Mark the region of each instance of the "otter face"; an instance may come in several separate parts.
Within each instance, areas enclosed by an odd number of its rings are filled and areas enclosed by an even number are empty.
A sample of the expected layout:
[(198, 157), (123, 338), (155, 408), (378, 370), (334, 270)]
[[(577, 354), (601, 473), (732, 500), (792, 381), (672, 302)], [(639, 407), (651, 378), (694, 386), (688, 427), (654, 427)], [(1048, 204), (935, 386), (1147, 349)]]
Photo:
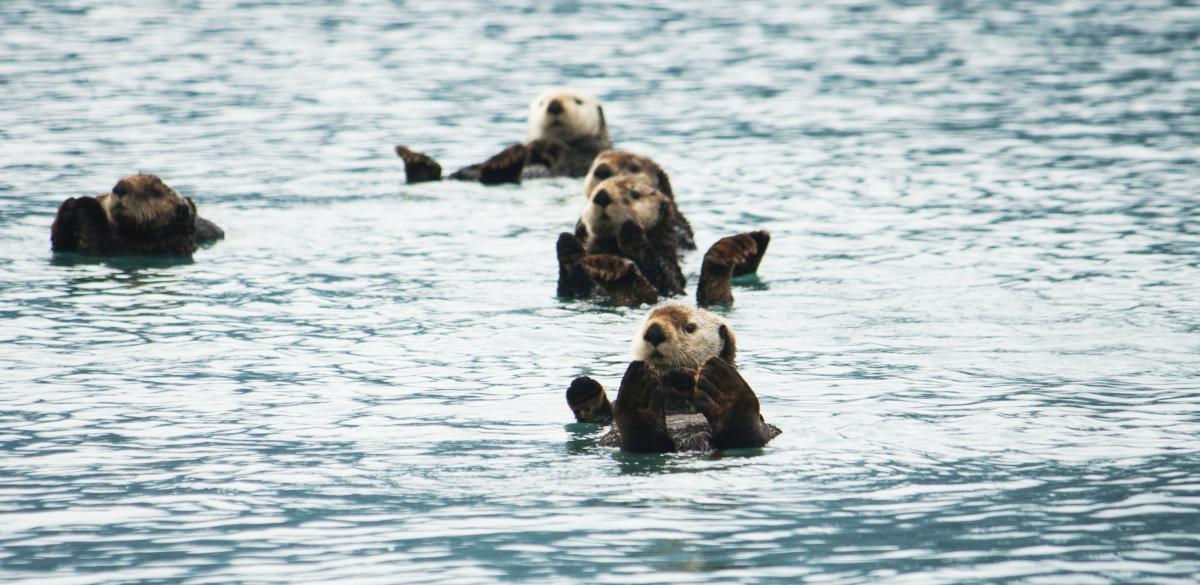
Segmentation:
[(530, 104), (527, 141), (531, 141), (543, 138), (551, 138), (568, 141), (584, 137), (598, 137), (606, 133), (606, 128), (602, 108), (596, 98), (588, 94), (572, 90), (558, 89), (544, 92)]
[(595, 158), (585, 180), (584, 191), (585, 196), (592, 193), (598, 183), (613, 177), (633, 177), (668, 194), (670, 187), (662, 184), (666, 176), (655, 162), (647, 157), (630, 152), (618, 151), (605, 151)]
[(662, 221), (663, 203), (667, 200), (662, 193), (645, 185), (635, 178), (619, 177), (600, 182), (588, 197), (580, 218), (590, 237), (615, 237), (625, 221), (632, 219), (645, 230), (649, 231)]
[(98, 197), (111, 223), (117, 228), (138, 231), (151, 231), (167, 226), (182, 213), (187, 213), (190, 203), (153, 174), (138, 174), (125, 177), (118, 181), (110, 193)]
[(651, 309), (632, 341), (632, 359), (645, 361), (663, 374), (674, 368), (698, 369), (709, 357), (718, 356), (732, 365), (736, 352), (736, 340), (730, 328), (720, 317), (706, 310), (675, 304), (666, 304)]

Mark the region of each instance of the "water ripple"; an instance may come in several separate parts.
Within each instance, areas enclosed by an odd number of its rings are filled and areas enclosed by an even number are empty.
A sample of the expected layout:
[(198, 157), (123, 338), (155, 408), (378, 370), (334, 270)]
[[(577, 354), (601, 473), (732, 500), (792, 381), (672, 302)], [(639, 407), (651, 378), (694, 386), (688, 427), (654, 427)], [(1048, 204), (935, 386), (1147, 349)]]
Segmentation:
[[(1200, 101), (1200, 11), (1189, 2), (838, 2), (737, 4), (453, 2), (13, 2), (0, 13), (0, 501), (0, 572), (6, 583), (432, 582), (895, 582), (1194, 582), (1200, 574), (1200, 359), (1200, 204)], [(760, 451), (646, 457), (597, 447), (602, 428), (572, 423), (561, 399), (566, 380), (585, 373), (615, 387), (640, 310), (554, 299), (553, 241), (579, 211), (578, 183), (562, 179), (499, 189), (449, 183), (406, 186), (390, 146), (401, 141), (429, 151), (449, 166), (476, 161), (523, 135), (524, 104), (540, 87), (575, 84), (601, 96), (617, 144), (652, 155), (664, 165), (702, 246), (737, 230), (766, 227), (774, 239), (760, 276), (737, 283), (737, 305), (722, 311), (738, 331), (741, 367), (782, 436)], [(50, 257), (47, 226), (64, 197), (101, 192), (136, 169), (160, 174), (230, 235), (186, 261)], [(689, 283), (698, 279), (699, 255), (685, 258)]]

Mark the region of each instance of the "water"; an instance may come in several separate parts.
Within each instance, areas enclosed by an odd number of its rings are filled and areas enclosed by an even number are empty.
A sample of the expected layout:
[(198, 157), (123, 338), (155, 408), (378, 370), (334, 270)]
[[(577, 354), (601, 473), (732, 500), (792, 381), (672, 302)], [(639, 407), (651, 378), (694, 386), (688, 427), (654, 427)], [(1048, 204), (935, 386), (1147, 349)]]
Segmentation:
[[(1200, 12), (1195, 2), (851, 1), (759, 4), (402, 2), (89, 2), (7, 0), (0, 9), (0, 575), (6, 583), (526, 582), (1191, 583), (1200, 578)], [(555, 299), (553, 243), (580, 208), (579, 182), (558, 180), (495, 188), (449, 183), (406, 186), (392, 144), (411, 143), (451, 167), (477, 161), (523, 135), (526, 100), (549, 85), (575, 85), (601, 97), (617, 145), (654, 156), (666, 169), (701, 246), (742, 229), (769, 228), (775, 237), (758, 279), (741, 283), (727, 317), (739, 335), (742, 370), (782, 435), (759, 453), (635, 456), (596, 447), (597, 428), (571, 423), (562, 395), (570, 378), (587, 373), (614, 387), (627, 359), (627, 341), (643, 311)], [(57, 204), (68, 196), (97, 193), (138, 169), (159, 174), (229, 232), (227, 240), (197, 253), (193, 261), (53, 259), (47, 230)], [(692, 291), (700, 258), (686, 261)]]

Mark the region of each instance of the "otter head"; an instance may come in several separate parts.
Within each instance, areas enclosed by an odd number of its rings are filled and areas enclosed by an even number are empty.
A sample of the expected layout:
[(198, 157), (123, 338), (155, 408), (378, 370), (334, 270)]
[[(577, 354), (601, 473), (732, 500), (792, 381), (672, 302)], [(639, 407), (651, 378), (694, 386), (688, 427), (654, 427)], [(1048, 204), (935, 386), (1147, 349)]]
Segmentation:
[(607, 137), (607, 129), (602, 108), (595, 97), (581, 92), (564, 89), (546, 90), (530, 104), (529, 123), (527, 141), (531, 141), (544, 138), (551, 138), (567, 142), (586, 137)]
[(674, 368), (698, 369), (709, 357), (716, 356), (733, 365), (736, 352), (736, 340), (731, 329), (720, 317), (708, 311), (679, 304), (667, 304), (652, 308), (632, 340), (632, 359), (645, 361), (663, 374)]
[(668, 176), (659, 165), (649, 158), (635, 153), (623, 151), (605, 151), (595, 158), (585, 180), (584, 187), (584, 195), (590, 194), (598, 183), (610, 178), (626, 176), (637, 178), (646, 184), (656, 188), (668, 196), (674, 198)]
[(156, 176), (151, 174), (137, 174), (125, 177), (118, 181), (109, 194), (103, 195), (99, 198), (111, 223), (119, 229), (136, 232), (152, 232), (166, 227), (195, 213), (194, 203), (180, 195)]
[(663, 212), (667, 199), (661, 192), (648, 186), (634, 178), (619, 177), (600, 182), (589, 196), (580, 217), (580, 221), (587, 231), (589, 237), (599, 238), (616, 237), (623, 223), (632, 219), (645, 230), (650, 231), (665, 219)]

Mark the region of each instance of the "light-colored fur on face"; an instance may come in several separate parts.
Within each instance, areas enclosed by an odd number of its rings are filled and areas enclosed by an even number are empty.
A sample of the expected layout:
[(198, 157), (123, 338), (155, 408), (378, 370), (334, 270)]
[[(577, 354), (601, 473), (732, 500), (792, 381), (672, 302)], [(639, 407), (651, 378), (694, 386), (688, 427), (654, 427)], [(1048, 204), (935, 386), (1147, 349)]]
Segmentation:
[[(599, 137), (605, 134), (606, 130), (601, 106), (595, 97), (582, 92), (566, 89), (553, 89), (544, 92), (530, 103), (529, 112), (527, 142), (543, 138), (552, 138), (568, 142), (583, 137)], [(550, 109), (558, 109), (552, 105), (556, 104), (563, 109), (558, 113), (552, 113)]]
[(584, 195), (590, 195), (598, 183), (613, 177), (634, 177), (653, 187), (662, 188), (659, 184), (661, 169), (654, 161), (647, 157), (635, 153), (623, 151), (605, 151), (595, 158), (584, 181)]
[(97, 197), (111, 224), (117, 227), (145, 231), (164, 227), (174, 220), (180, 205), (189, 205), (188, 201), (153, 174), (137, 174), (125, 177), (118, 181), (111, 192)]
[[(662, 203), (667, 199), (662, 193), (642, 183), (635, 177), (617, 177), (600, 182), (588, 197), (581, 213), (580, 220), (586, 228), (590, 237), (615, 237), (626, 220), (633, 219), (646, 231), (653, 229), (662, 221), (661, 213)], [(603, 193), (611, 202), (605, 206), (597, 205)]]
[[(702, 309), (673, 303), (661, 305), (652, 309), (633, 337), (631, 347), (633, 359), (647, 362), (662, 374), (674, 368), (698, 369), (709, 357), (720, 356), (732, 364), (735, 354), (735, 339), (731, 330), (719, 316)], [(647, 333), (657, 324), (666, 338), (656, 346), (646, 340)]]

